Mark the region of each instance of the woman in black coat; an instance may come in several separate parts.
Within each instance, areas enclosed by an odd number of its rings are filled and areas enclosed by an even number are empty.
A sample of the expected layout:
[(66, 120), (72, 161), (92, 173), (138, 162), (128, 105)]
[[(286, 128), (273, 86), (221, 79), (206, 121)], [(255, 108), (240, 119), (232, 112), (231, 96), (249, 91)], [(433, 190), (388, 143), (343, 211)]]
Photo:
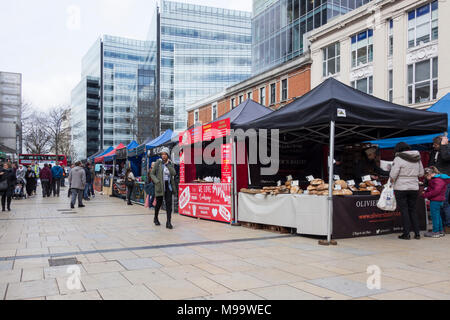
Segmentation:
[(37, 181), (35, 172), (33, 171), (31, 167), (28, 167), (25, 175), (26, 183), (26, 190), (29, 197), (32, 196), (33, 193), (36, 187), (36, 185)]
[(7, 163), (6, 162), (1, 170), (0, 168), (0, 185), (4, 184), (4, 181), (6, 181), (6, 189), (4, 190), (0, 190), (2, 208), (2, 212), (6, 211), (5, 210), (5, 206), (7, 205), (8, 212), (9, 211), (11, 211), (11, 207), (10, 209), (13, 194), (16, 180), (16, 177), (12, 168), (11, 164)]

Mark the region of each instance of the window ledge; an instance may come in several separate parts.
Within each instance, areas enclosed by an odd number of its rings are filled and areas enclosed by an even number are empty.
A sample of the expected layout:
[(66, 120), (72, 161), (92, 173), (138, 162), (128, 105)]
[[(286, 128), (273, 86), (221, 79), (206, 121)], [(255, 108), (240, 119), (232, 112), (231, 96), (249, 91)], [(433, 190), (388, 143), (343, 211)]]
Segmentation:
[(326, 76), (322, 76), (322, 80), (326, 80), (330, 78), (336, 78), (336, 79), (340, 77), (340, 72), (338, 73), (333, 74)]
[(353, 67), (352, 66), (351, 71), (355, 71), (359, 69), (367, 68), (368, 67), (373, 66), (373, 61), (365, 64), (361, 64), (355, 67)]

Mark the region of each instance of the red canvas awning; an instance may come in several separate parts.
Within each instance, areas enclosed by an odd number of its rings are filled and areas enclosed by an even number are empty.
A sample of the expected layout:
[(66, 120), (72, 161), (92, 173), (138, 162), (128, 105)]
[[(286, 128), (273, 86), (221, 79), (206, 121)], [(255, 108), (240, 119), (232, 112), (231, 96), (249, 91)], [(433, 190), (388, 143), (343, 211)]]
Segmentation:
[(119, 150), (127, 147), (121, 143), (121, 144), (118, 145), (114, 150), (107, 154), (97, 158), (95, 158), (95, 163), (102, 163), (105, 158), (111, 156), (115, 155), (117, 150)]

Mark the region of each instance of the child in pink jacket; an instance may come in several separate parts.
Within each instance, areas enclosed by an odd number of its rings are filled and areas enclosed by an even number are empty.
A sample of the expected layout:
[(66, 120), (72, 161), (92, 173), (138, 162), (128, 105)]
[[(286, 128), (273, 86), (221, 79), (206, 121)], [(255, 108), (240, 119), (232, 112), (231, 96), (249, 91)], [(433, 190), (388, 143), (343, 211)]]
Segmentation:
[(450, 182), (450, 177), (444, 174), (440, 174), (436, 167), (430, 167), (425, 169), (425, 176), (428, 181), (428, 187), (422, 196), (430, 200), (430, 208), (432, 220), (433, 227), (433, 231), (425, 233), (425, 237), (439, 238), (445, 236), (445, 233), (443, 229), (443, 225), (440, 212), (442, 207), (445, 200), (445, 195), (447, 186)]

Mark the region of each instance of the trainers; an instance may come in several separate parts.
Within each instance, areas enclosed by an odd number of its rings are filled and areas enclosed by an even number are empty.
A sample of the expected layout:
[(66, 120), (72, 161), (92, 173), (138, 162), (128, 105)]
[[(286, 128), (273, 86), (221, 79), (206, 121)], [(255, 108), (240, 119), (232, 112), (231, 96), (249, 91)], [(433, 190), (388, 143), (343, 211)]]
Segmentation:
[(428, 232), (424, 234), (425, 237), (432, 238), (437, 238), (441, 237), (440, 234), (441, 233), (430, 232)]
[(446, 232), (443, 231), (439, 232), (440, 237), (445, 237), (445, 233)]
[(406, 240), (410, 240), (410, 235), (408, 234), (401, 234), (403, 235), (398, 236), (399, 239)]

